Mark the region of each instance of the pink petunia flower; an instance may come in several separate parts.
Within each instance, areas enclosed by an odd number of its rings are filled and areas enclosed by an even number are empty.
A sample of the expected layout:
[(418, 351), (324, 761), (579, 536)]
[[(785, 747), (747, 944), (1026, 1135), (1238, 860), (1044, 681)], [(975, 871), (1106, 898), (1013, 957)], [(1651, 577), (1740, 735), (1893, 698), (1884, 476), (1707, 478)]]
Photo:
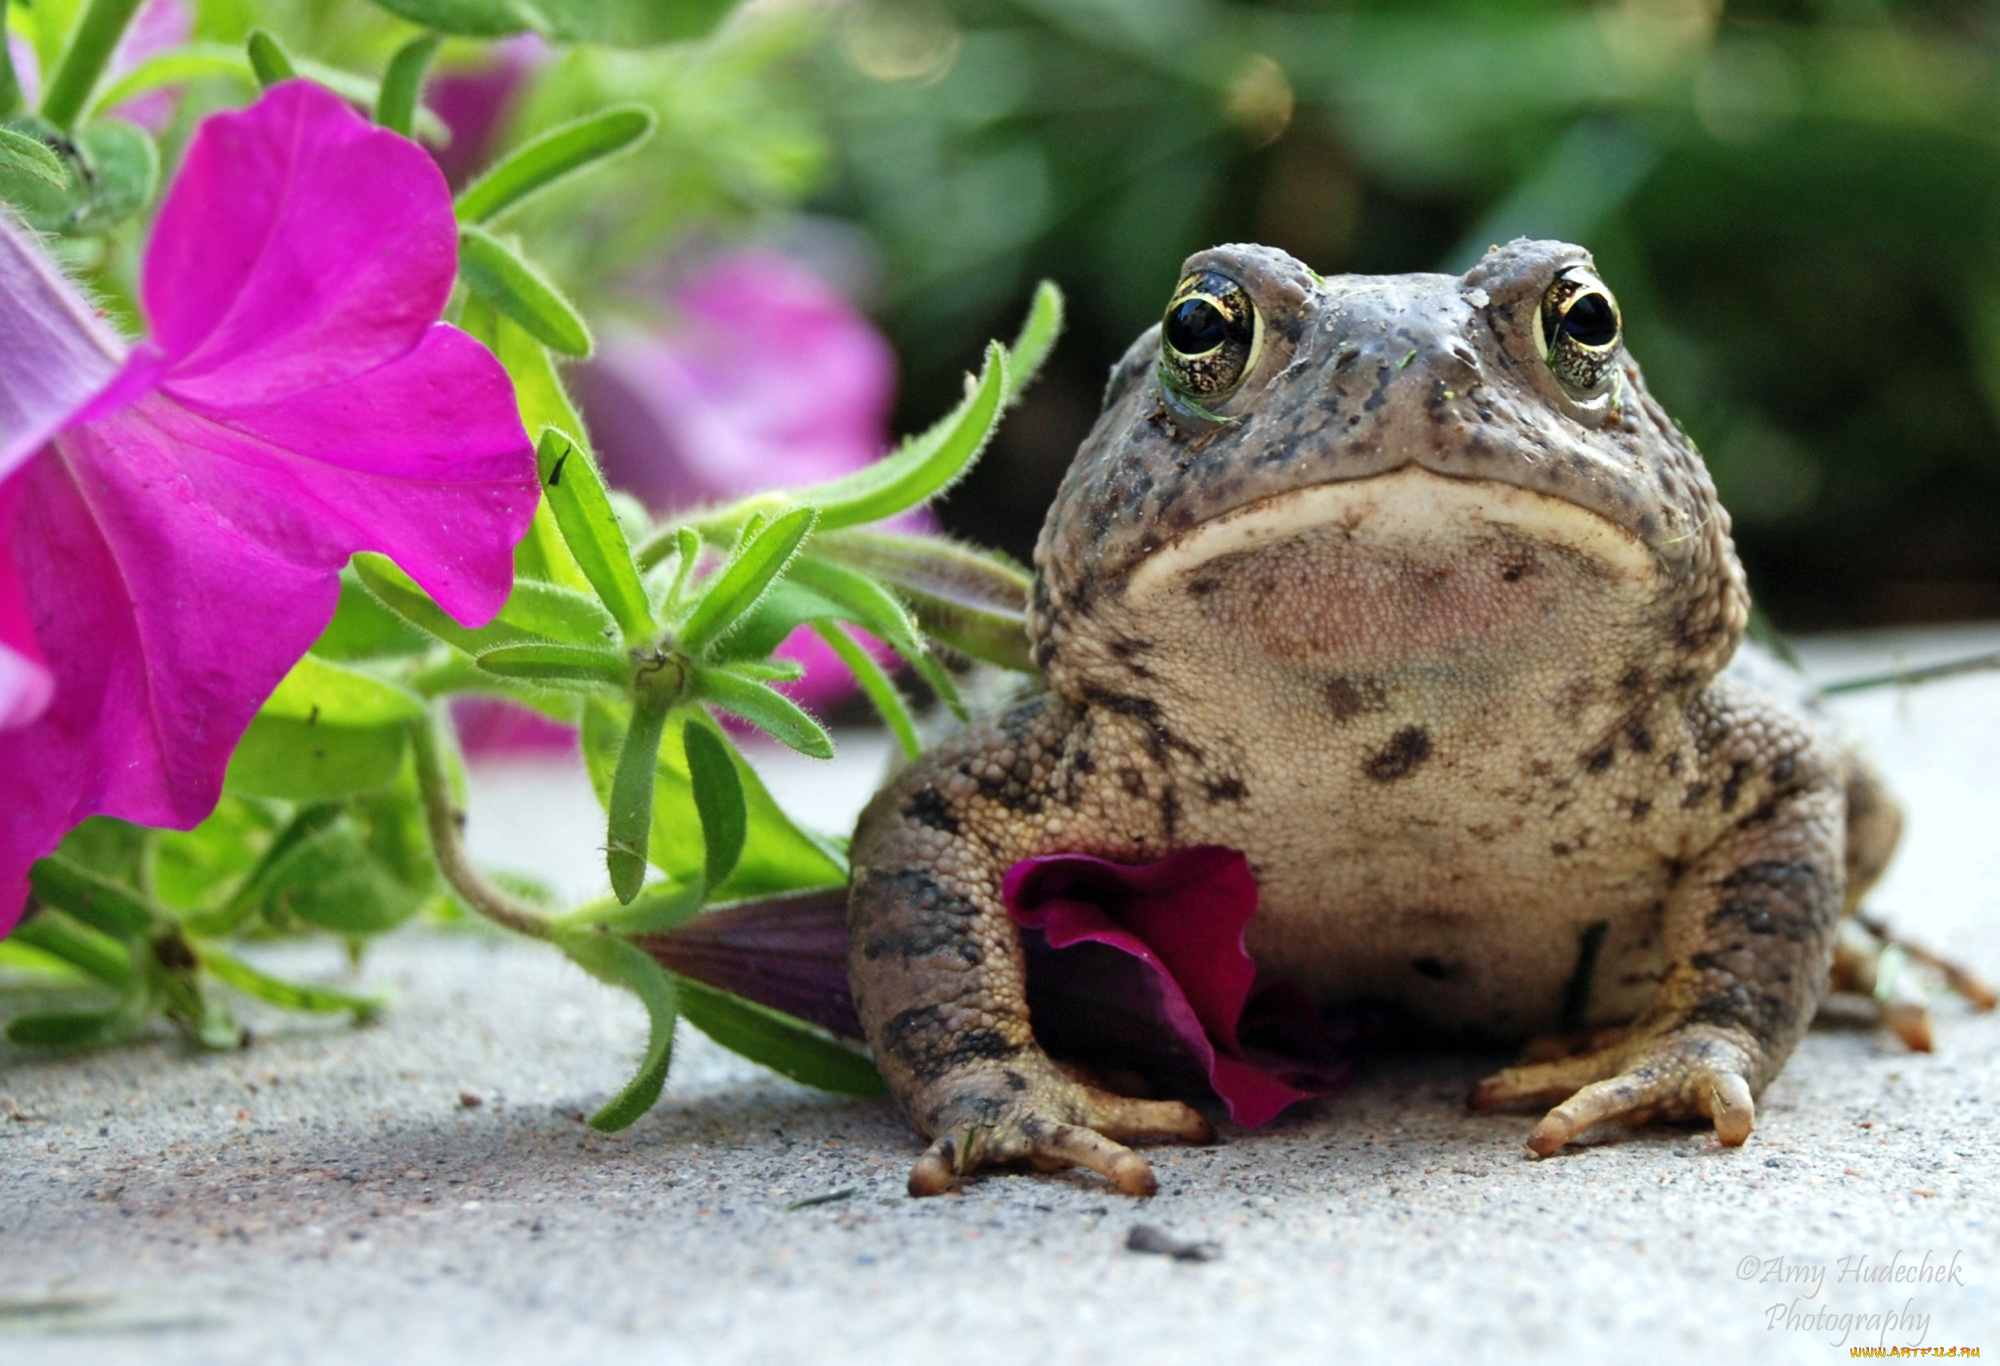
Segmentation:
[(249, 109), (205, 119), (164, 202), (145, 257), (141, 294), (152, 337), (129, 349), (99, 324), (26, 232), (0, 214), (0, 727), (0, 930), (19, 917), (28, 865), (91, 813), (185, 829), (213, 809), (230, 753), (259, 706), (331, 618), (341, 566), (359, 549), (390, 554), (456, 619), (473, 626), (493, 617), (512, 589), (512, 546), (524, 535), (538, 498), (533, 456), (505, 371), (479, 343), (437, 320), (456, 278), (456, 231), (448, 189), (431, 159), (409, 141), (369, 125), (326, 89), (298, 80), (274, 87)]
[[(1028, 1001), (1037, 1039), (1054, 1057), (1129, 1072), (1188, 1096), (1211, 1090), (1240, 1125), (1260, 1126), (1297, 1101), (1331, 1093), (1351, 1076), (1348, 1048), (1358, 1030), (1329, 1023), (1301, 989), (1283, 981), (1256, 984), (1256, 969), (1244, 946), (1243, 931), (1257, 907), (1257, 887), (1242, 852), (1201, 845), (1134, 867), (1078, 855), (1050, 855), (1015, 863), (1002, 883), (1009, 914), (1023, 929)], [(861, 1032), (846, 976), (846, 888), (836, 888), (719, 908), (640, 942), (656, 959), (675, 971), (857, 1039)]]

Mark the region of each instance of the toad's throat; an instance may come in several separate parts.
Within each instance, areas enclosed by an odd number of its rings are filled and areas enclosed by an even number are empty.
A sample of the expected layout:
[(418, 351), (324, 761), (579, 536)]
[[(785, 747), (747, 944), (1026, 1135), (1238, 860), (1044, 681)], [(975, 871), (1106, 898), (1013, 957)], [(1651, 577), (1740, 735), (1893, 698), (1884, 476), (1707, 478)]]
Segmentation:
[(1655, 610), (1660, 583), (1654, 556), (1639, 538), (1584, 507), (1494, 481), (1450, 478), (1411, 465), (1388, 474), (1294, 490), (1230, 512), (1166, 544), (1135, 569), (1125, 598), (1133, 607), (1200, 616), (1207, 638), (1234, 637), (1260, 653), (1310, 665), (1418, 665), (1496, 651), (1513, 658), (1590, 647), (1579, 628), (1614, 634)]

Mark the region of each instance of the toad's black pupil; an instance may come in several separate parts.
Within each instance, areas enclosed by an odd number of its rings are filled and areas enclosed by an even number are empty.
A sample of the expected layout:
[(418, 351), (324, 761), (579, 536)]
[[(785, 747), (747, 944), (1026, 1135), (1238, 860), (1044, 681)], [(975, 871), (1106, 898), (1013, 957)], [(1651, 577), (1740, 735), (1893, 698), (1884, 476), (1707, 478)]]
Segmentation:
[(1618, 336), (1618, 322), (1609, 300), (1601, 293), (1593, 291), (1578, 295), (1562, 316), (1561, 327), (1564, 333), (1577, 343), (1591, 347), (1600, 348), (1611, 345)]
[(1165, 323), (1166, 340), (1178, 353), (1191, 356), (1200, 355), (1219, 347), (1226, 339), (1229, 331), (1227, 321), (1219, 310), (1206, 299), (1195, 298), (1186, 300), (1169, 311)]

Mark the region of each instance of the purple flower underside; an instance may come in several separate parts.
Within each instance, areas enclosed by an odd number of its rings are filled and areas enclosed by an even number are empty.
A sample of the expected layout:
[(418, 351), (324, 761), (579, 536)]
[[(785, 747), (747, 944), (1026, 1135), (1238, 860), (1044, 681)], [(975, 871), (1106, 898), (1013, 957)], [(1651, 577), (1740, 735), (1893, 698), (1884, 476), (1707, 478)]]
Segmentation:
[[(390, 555), (461, 623), (489, 621), (512, 591), (512, 547), (525, 532), (539, 496), (532, 451), (503, 368), (478, 342), (437, 320), (456, 277), (456, 227), (444, 177), (416, 144), (368, 124), (326, 89), (301, 81), (279, 84), (248, 109), (204, 120), (162, 208), (146, 253), (141, 293), (151, 332), (110, 379), (91, 367), (80, 321), (70, 327), (69, 353), (83, 358), (71, 380), (0, 380), (0, 410), (9, 392), (70, 388), (52, 439), (23, 453), (10, 438), (0, 470), (0, 723), (0, 807), (0, 931), (23, 907), (27, 866), (92, 813), (185, 829), (213, 809), (230, 753), (258, 707), (332, 617), (340, 569), (356, 550)], [(33, 242), (11, 223), (0, 234), (0, 286), (13, 291)], [(61, 307), (28, 308), (46, 332), (65, 330)], [(0, 369), (33, 368), (16, 347), (0, 346)], [(64, 285), (71, 322), (89, 313)], [(8, 698), (7, 670), (32, 674)], [(0, 306), (0, 323), (25, 310), (13, 298)]]
[[(1256, 909), (1257, 889), (1241, 852), (1204, 845), (1149, 864), (1129, 867), (1075, 854), (1025, 860), (1010, 869), (1003, 888), (1009, 911), (1024, 932), (1029, 1006), (1038, 1041), (1056, 1057), (1111, 1070), (1133, 1071), (1184, 1095), (1213, 1091), (1240, 1125), (1263, 1125), (1296, 1101), (1330, 1093), (1350, 1077), (1349, 1031), (1332, 1029), (1306, 994), (1291, 983), (1255, 984), (1256, 969), (1243, 947), (1243, 929)], [(862, 1036), (846, 977), (846, 890), (835, 889), (720, 908), (640, 942), (663, 966), (855, 1039)]]

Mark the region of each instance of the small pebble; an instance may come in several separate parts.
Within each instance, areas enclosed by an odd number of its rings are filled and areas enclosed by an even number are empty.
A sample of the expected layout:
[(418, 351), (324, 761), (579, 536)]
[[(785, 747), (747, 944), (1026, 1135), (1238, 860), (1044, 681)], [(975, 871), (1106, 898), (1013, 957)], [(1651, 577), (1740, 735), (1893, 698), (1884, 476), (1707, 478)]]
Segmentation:
[(1220, 1255), (1220, 1245), (1213, 1242), (1193, 1242), (1181, 1240), (1154, 1225), (1138, 1224), (1131, 1228), (1125, 1240), (1125, 1249), (1133, 1252), (1167, 1256), (1182, 1261), (1212, 1261)]

